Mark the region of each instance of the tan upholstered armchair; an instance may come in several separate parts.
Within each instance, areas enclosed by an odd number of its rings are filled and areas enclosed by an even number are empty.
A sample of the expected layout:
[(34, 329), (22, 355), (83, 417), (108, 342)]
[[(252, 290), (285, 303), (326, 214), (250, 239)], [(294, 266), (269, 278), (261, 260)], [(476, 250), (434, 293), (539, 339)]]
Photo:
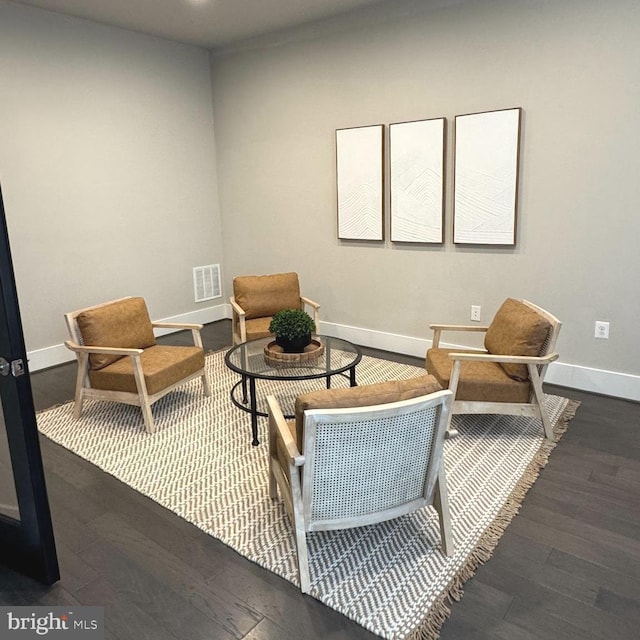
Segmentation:
[[(453, 414), (485, 413), (525, 415), (540, 418), (547, 439), (553, 440), (553, 429), (546, 410), (542, 385), (548, 365), (559, 357), (554, 348), (562, 323), (551, 314), (530, 302), (508, 298), (502, 305), (489, 326), (476, 326), (433, 324), (433, 347), (426, 352), (426, 371), (435, 376), (442, 386), (451, 390), (454, 395)], [(442, 349), (439, 345), (442, 331), (466, 331), (485, 332), (484, 350)], [(455, 431), (450, 429), (449, 436), (455, 435)]]
[(275, 500), (279, 489), (295, 533), (301, 591), (309, 593), (310, 581), (306, 534), (312, 531), (365, 526), (398, 517), (432, 504), (438, 513), (442, 548), (446, 555), (453, 553), (453, 547), (443, 459), (443, 443), (453, 394), (443, 390), (433, 377), (425, 375), (417, 378), (348, 388), (322, 390), (301, 395), (296, 400), (296, 421), (286, 422), (277, 400), (272, 396), (268, 396), (269, 436), (269, 496)]
[(234, 345), (247, 341), (270, 336), (269, 325), (273, 316), (280, 310), (292, 308), (303, 309), (307, 306), (312, 309), (313, 317), (317, 330), (319, 330), (319, 304), (308, 298), (301, 296), (297, 272), (276, 274), (255, 276), (239, 276), (234, 279), (233, 284), (234, 294), (230, 300), (232, 311), (232, 332)]
[[(140, 406), (147, 432), (153, 433), (155, 428), (151, 407), (153, 403), (179, 386), (197, 377), (201, 378), (205, 395), (212, 394), (205, 371), (204, 354), (200, 334), (201, 324), (151, 323), (144, 299), (139, 297), (128, 297), (65, 314), (65, 318), (70, 337), (64, 344), (76, 354), (78, 362), (74, 415), (80, 418), (84, 399), (107, 400)], [(153, 328), (191, 329), (195, 346), (172, 346), (156, 344)]]

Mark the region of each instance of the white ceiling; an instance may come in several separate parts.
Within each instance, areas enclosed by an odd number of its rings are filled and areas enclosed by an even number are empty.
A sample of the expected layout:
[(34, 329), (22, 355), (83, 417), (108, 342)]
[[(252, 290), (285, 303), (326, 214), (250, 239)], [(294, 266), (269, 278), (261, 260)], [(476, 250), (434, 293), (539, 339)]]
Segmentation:
[(12, 0), (18, 3), (162, 37), (173, 40), (214, 49), (257, 36), (321, 19), (335, 16), (364, 6), (377, 4), (382, 0)]

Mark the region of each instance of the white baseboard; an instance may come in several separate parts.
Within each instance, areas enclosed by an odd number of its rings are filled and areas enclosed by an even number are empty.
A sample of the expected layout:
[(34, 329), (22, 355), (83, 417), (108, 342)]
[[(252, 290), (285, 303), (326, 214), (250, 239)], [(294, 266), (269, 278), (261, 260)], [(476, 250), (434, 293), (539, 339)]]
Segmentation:
[(629, 400), (640, 401), (640, 376), (618, 372), (598, 369), (560, 362), (554, 362), (550, 366), (545, 378), (546, 382), (557, 385)]
[(431, 341), (424, 339), (350, 326), (320, 321), (320, 333), (326, 335), (344, 339), (357, 344), (386, 351), (424, 358), (427, 350), (431, 345)]
[[(545, 379), (547, 383), (635, 401), (640, 401), (640, 376), (618, 372), (591, 368), (562, 362), (554, 362), (549, 367)], [(431, 340), (320, 321), (320, 333), (341, 338), (360, 345), (415, 357), (424, 358), (427, 350), (431, 345)], [(461, 345), (441, 343), (444, 348), (466, 348)]]
[[(32, 372), (47, 368), (75, 360), (75, 355), (62, 344), (58, 344), (41, 349), (31, 351), (27, 352), (29, 370)], [(216, 306), (206, 308), (191, 312), (157, 320), (156, 321), (206, 324), (230, 317), (230, 306), (227, 304), (221, 304)], [(167, 329), (159, 329), (155, 331), (157, 336), (165, 335), (173, 332), (173, 330)]]
[[(167, 318), (156, 320), (159, 322), (171, 322), (205, 324), (213, 322), (229, 317), (230, 304), (222, 303), (213, 307), (209, 307)], [(175, 331), (166, 330), (156, 330), (156, 336), (164, 335)]]

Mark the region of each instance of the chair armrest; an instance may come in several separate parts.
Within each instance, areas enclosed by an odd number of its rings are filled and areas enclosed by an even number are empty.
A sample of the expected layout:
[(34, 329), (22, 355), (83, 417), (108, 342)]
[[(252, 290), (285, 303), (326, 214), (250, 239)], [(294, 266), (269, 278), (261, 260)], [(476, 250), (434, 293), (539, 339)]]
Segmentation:
[(189, 330), (200, 330), (204, 327), (202, 324), (192, 323), (184, 323), (162, 322), (153, 322), (152, 325), (155, 328), (167, 328)]
[(246, 313), (235, 300), (235, 296), (230, 298), (230, 303), (233, 311), (236, 315), (243, 318), (246, 314)]
[(195, 346), (203, 348), (202, 340), (200, 332), (203, 326), (202, 324), (194, 323), (183, 323), (161, 322), (152, 322), (152, 328), (169, 328), (183, 330), (191, 330), (192, 334), (192, 338)]
[(301, 295), (301, 300), (306, 304), (310, 306), (316, 310), (318, 310), (320, 307), (319, 303), (316, 302), (306, 297), (302, 296)]
[(76, 353), (97, 353), (110, 355), (129, 356), (138, 356), (143, 353), (143, 349), (131, 348), (120, 348), (97, 346), (78, 345), (77, 343), (70, 341), (65, 341), (65, 346)]
[(559, 354), (555, 352), (542, 356), (528, 356), (504, 355), (485, 353), (457, 353), (453, 352), (448, 354), (452, 360), (467, 361), (481, 361), (501, 363), (543, 365), (554, 361), (559, 358)]
[(446, 331), (465, 331), (486, 332), (488, 328), (488, 325), (461, 325), (439, 324), (430, 324), (429, 327), (434, 330)]
[(296, 466), (302, 466), (304, 463), (304, 456), (300, 453), (288, 427), (285, 419), (279, 404), (275, 397), (271, 395), (267, 397), (269, 427), (275, 429), (277, 437), (282, 441), (292, 464)]
[(313, 317), (314, 323), (316, 327), (316, 333), (318, 333), (320, 329), (319, 326), (319, 313), (318, 313), (320, 306), (317, 302), (303, 296), (299, 297), (303, 303), (309, 306), (313, 309)]
[(246, 330), (245, 319), (246, 313), (236, 301), (234, 296), (230, 296), (230, 302), (232, 309), (232, 338), (234, 344), (242, 343), (246, 341)]
[(477, 332), (486, 332), (488, 328), (488, 325), (464, 325), (442, 324), (430, 324), (429, 326), (433, 331), (432, 348), (438, 348), (442, 331), (454, 331)]

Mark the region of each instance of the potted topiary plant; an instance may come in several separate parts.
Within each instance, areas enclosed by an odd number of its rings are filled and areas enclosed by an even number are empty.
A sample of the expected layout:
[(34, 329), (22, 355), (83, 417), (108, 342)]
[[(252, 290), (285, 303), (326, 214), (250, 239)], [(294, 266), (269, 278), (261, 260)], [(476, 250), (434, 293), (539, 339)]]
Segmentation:
[(276, 313), (271, 320), (268, 330), (276, 336), (276, 343), (287, 353), (302, 353), (307, 345), (311, 342), (311, 335), (316, 329), (313, 319), (303, 309), (285, 309)]

